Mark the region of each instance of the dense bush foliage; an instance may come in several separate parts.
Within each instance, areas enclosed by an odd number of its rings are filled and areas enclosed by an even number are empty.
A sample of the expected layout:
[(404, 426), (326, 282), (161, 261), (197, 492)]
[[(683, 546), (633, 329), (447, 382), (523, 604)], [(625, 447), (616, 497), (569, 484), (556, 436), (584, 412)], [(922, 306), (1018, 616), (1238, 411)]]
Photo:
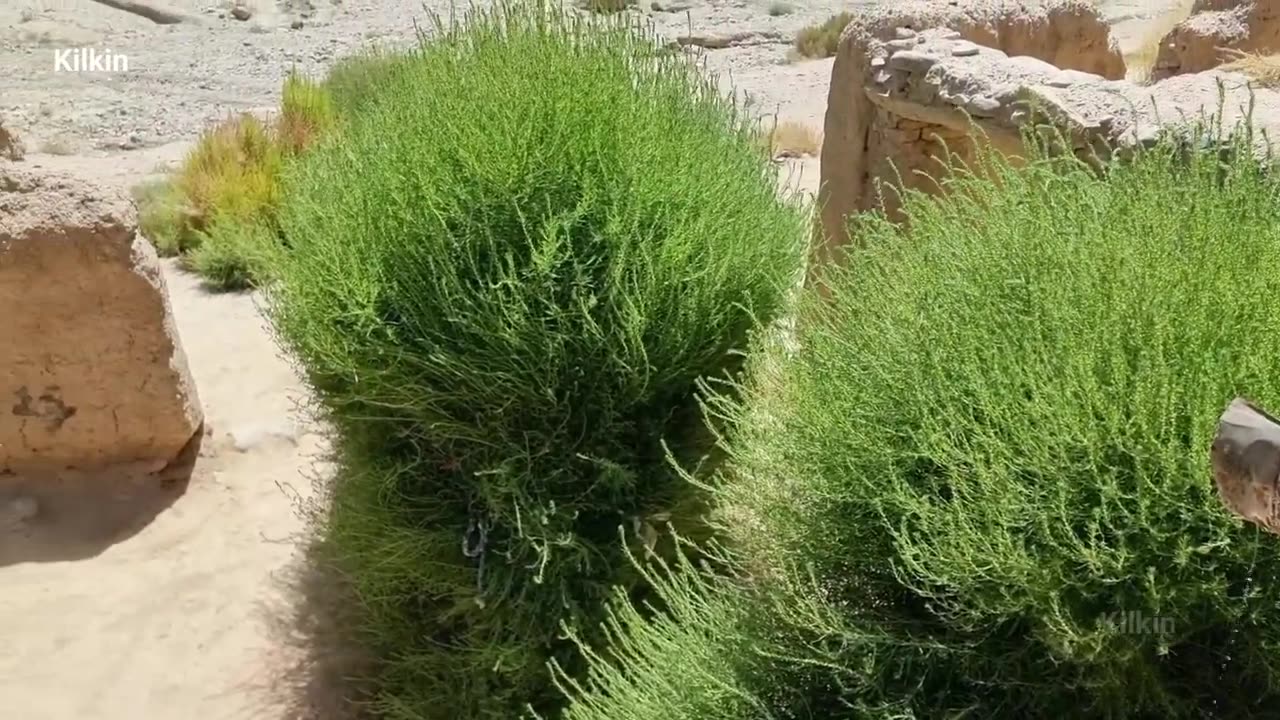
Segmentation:
[[(1227, 515), (1214, 494), (1207, 453), (1220, 411), (1237, 394), (1280, 408), (1280, 276), (1270, 270), (1280, 259), (1277, 189), (1252, 160), (1182, 155), (1163, 147), (1108, 170), (1106, 179), (1064, 161), (1039, 161), (1023, 171), (996, 164), (996, 182), (962, 179), (943, 202), (911, 197), (909, 230), (864, 217), (853, 230), (864, 243), (831, 278), (832, 301), (808, 300), (800, 314), (797, 352), (762, 363), (745, 401), (719, 404), (739, 425), (728, 441), (730, 460), (715, 493), (741, 576), (715, 582), (665, 581), (675, 608), (733, 605), (758, 643), (728, 635), (717, 651), (695, 642), (688, 657), (717, 660), (660, 659), (652, 648), (680, 637), (719, 637), (690, 627), (688, 618), (718, 629), (726, 612), (685, 611), (651, 621), (632, 615), (617, 633), (639, 645), (617, 660), (600, 658), (570, 715), (575, 720), (667, 718), (651, 700), (669, 692), (669, 668), (708, 668), (717, 691), (743, 697), (698, 718), (1249, 718), (1279, 702), (1280, 542)], [(760, 661), (774, 668), (772, 675), (751, 670)]]
[(350, 119), (375, 106), (380, 98), (386, 98), (385, 86), (393, 81), (396, 72), (406, 64), (407, 57), (403, 54), (371, 47), (339, 60), (330, 68), (322, 87), (332, 99), (336, 113), (340, 118)]
[(564, 699), (554, 686), (548, 660), (573, 677), (582, 662), (562, 626), (585, 640), (594, 639), (615, 586), (639, 598), (645, 584), (618, 532), (623, 526), (632, 552), (644, 558), (665, 521), (698, 538), (701, 499), (667, 459), (695, 466), (712, 444), (697, 401), (698, 380), (736, 372), (753, 327), (775, 315), (800, 268), (806, 215), (777, 195), (775, 173), (755, 143), (752, 127), (687, 60), (653, 54), (654, 40), (619, 21), (584, 22), (528, 3), (479, 12), (437, 32), (378, 85), (386, 95), (304, 156), (288, 175), (281, 221), (289, 248), (269, 295), (276, 328), (301, 363), (336, 431), (337, 474), (329, 488), (333, 508), (322, 529), (329, 558), (351, 578), (364, 612), (361, 637), (382, 661), (371, 682), (377, 710), (392, 718), (515, 718), (527, 708), (552, 712)]

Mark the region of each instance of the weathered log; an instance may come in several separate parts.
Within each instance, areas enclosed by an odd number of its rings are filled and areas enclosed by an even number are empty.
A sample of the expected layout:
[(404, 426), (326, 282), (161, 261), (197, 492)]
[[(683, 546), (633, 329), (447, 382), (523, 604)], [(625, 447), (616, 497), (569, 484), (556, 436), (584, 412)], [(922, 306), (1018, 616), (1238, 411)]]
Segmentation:
[(1278, 485), (1280, 481), (1280, 421), (1242, 398), (1234, 398), (1222, 415), (1210, 451), (1212, 469), (1220, 500), (1230, 512), (1271, 532), (1280, 534), (1280, 511)]
[(93, 0), (94, 2), (146, 18), (158, 24), (175, 24), (194, 21), (196, 17), (176, 11), (155, 6), (149, 3), (135, 0)]

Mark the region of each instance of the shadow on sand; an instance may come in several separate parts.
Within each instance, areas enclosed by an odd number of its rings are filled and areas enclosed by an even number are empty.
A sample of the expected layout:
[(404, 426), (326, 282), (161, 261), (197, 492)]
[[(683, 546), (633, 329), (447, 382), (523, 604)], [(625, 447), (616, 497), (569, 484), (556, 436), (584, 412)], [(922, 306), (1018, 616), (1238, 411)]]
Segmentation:
[(153, 473), (131, 468), (121, 468), (100, 472), (66, 472), (56, 476), (39, 476), (0, 474), (0, 567), (29, 562), (63, 562), (87, 559), (98, 555), (113, 545), (134, 536), (185, 493), (190, 481), (205, 433), (201, 428), (177, 457), (161, 471)]

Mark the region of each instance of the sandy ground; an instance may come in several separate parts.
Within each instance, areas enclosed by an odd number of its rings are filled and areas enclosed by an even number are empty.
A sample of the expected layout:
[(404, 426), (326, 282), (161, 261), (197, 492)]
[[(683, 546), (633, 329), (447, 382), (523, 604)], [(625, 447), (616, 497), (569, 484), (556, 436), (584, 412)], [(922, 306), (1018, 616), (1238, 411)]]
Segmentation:
[[(296, 502), (307, 494), (323, 439), (294, 411), (305, 390), (288, 363), (279, 357), (251, 295), (212, 295), (170, 263), (164, 270), (173, 309), (211, 429), (187, 492), (140, 531), (80, 561), (0, 565), (0, 717), (27, 720), (268, 720), (324, 716), (294, 709), (280, 674), (296, 660), (279, 625), (291, 602), (286, 582), (299, 556), (297, 536), (304, 526)], [(311, 74), (364, 44), (410, 42), (422, 0), (282, 0), (279, 6), (262, 2), (248, 21), (235, 20), (216, 2), (173, 0), (168, 4), (198, 17), (201, 23), (162, 27), (85, 0), (0, 0), (0, 116), (26, 136), (32, 151), (27, 162), (86, 175), (104, 184), (129, 187), (177, 162), (200, 129), (231, 111), (273, 106), (282, 77), (293, 66)], [(640, 8), (664, 35), (759, 32), (760, 44), (710, 52), (707, 67), (755, 98), (762, 110), (821, 127), (831, 61), (787, 63), (787, 37), (851, 4), (809, 0), (785, 2), (787, 13), (772, 16), (770, 0), (663, 3), (677, 12)], [(1139, 42), (1144, 28), (1176, 0), (1121, 0), (1102, 4), (1124, 46)], [(129, 58), (129, 72), (110, 74), (54, 72), (56, 49), (105, 48)], [(816, 160), (792, 162), (789, 183), (812, 191), (818, 180)]]

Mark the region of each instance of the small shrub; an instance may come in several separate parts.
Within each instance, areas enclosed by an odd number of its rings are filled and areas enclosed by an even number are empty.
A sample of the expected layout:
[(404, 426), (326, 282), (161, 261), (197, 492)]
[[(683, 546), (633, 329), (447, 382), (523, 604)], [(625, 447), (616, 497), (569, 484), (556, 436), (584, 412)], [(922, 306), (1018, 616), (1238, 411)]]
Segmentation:
[(773, 17), (778, 17), (788, 15), (792, 13), (794, 9), (790, 4), (783, 2), (772, 2), (768, 8), (768, 14)]
[(767, 143), (770, 153), (774, 157), (790, 157), (817, 156), (821, 148), (822, 134), (808, 125), (792, 120), (773, 120), (768, 122)]
[(279, 142), (284, 152), (295, 155), (302, 152), (336, 124), (337, 118), (332, 95), (327, 88), (296, 73), (290, 73), (284, 82), (280, 115), (277, 120), (275, 131)]
[(254, 288), (266, 283), (280, 260), (281, 246), (275, 230), (259, 222), (250, 222), (234, 219), (215, 218), (205, 230), (200, 231), (200, 240), (193, 251), (185, 259), (187, 266), (199, 275), (208, 286), (218, 291), (233, 291)]
[(215, 214), (229, 220), (244, 222), (254, 222), (273, 215), (279, 202), (280, 171), (285, 156), (269, 124), (248, 113), (230, 118), (202, 136), (184, 162), (176, 181), (193, 212), (192, 231), (204, 230)]
[(173, 180), (166, 178), (143, 183), (135, 187), (132, 192), (138, 213), (139, 228), (143, 236), (153, 244), (161, 257), (177, 256), (195, 246), (197, 239), (193, 239), (190, 224), (190, 214), (187, 208), (185, 196)]
[(530, 4), (475, 11), (408, 56), (373, 113), (360, 114), (288, 172), (281, 224), (289, 247), (268, 297), (278, 333), (302, 364), (336, 431), (338, 474), (327, 489), (333, 506), (321, 530), (332, 561), (353, 582), (363, 617), (358, 633), (381, 663), (372, 679), (376, 709), (390, 718), (517, 718), (529, 707), (552, 715), (562, 701), (546, 664), (552, 659), (571, 678), (583, 669), (580, 655), (560, 627), (588, 642), (595, 639), (615, 585), (640, 600), (646, 584), (618, 535), (621, 525), (635, 554), (668, 552), (654, 529), (667, 521), (692, 539), (700, 538), (701, 494), (676, 473), (669, 460), (696, 465), (712, 441), (696, 398), (700, 379), (734, 374), (755, 323), (775, 316), (799, 269), (806, 228), (804, 212), (776, 196), (774, 173), (753, 144), (753, 126), (685, 59), (653, 54), (656, 41), (619, 20), (585, 19)]
[(840, 37), (844, 29), (852, 19), (852, 14), (848, 12), (842, 12), (829, 18), (822, 23), (806, 27), (797, 33), (794, 43), (793, 53), (799, 58), (814, 59), (833, 57), (838, 51)]
[(1256, 82), (1258, 86), (1272, 88), (1280, 86), (1280, 55), (1265, 55), (1258, 53), (1249, 53), (1238, 51), (1231, 51), (1226, 54), (1231, 60), (1222, 66), (1220, 70), (1240, 72), (1248, 76)]

